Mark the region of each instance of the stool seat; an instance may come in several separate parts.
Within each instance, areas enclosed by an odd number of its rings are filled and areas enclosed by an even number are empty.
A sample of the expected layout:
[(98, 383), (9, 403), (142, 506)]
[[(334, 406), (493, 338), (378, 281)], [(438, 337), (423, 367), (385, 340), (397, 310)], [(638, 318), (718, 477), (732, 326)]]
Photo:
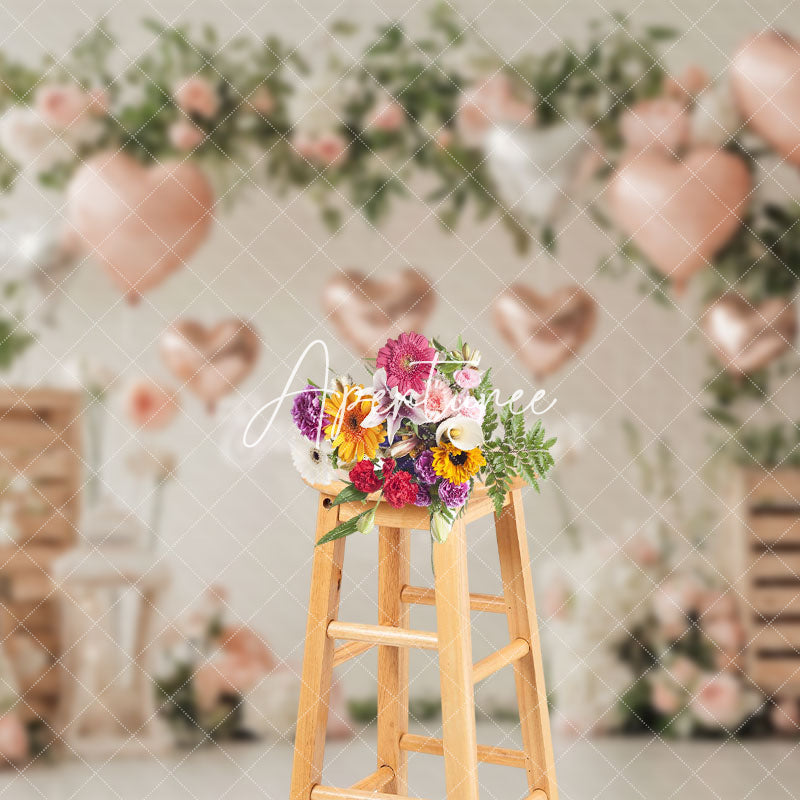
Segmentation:
[[(430, 519), (428, 509), (423, 507), (407, 506), (401, 509), (394, 509), (386, 500), (381, 500), (376, 511), (375, 524), (379, 526), (393, 526), (417, 530), (430, 530)], [(465, 524), (474, 521), (494, 512), (494, 505), (483, 482), (475, 482), (463, 517)], [(356, 516), (365, 510), (365, 505), (360, 501), (340, 504), (338, 522), (344, 522)], [(348, 484), (337, 481), (329, 484), (307, 484), (328, 498), (328, 505)], [(527, 485), (523, 478), (514, 478), (504, 504), (507, 505), (510, 501), (511, 493)], [(380, 493), (374, 492), (367, 496), (364, 502), (373, 503), (379, 499)]]
[[(484, 484), (475, 484), (466, 511), (457, 518), (446, 541), (433, 543), (434, 587), (410, 586), (410, 530), (429, 530), (428, 509), (409, 506), (397, 510), (383, 500), (376, 507), (379, 542), (377, 625), (338, 620), (338, 614), (346, 536), (316, 546), (313, 563), (290, 800), (408, 800), (408, 752), (443, 756), (448, 800), (479, 800), (478, 761), (525, 769), (529, 790), (526, 800), (557, 800), (557, 785), (521, 495), (524, 481), (517, 479), (506, 495), (499, 516)], [(327, 786), (321, 780), (333, 668), (376, 647), (378, 651), (377, 765), (375, 771), (345, 789)], [(523, 748), (516, 750), (477, 743), (474, 685), (507, 666), (514, 669)], [(442, 701), (442, 739), (410, 734), (408, 728), (409, 649), (430, 649), (438, 652)], [(466, 524), (494, 513), (503, 596), (469, 593)], [(509, 643), (473, 664), (470, 610), (506, 615)], [(364, 502), (332, 504), (345, 483), (312, 486), (319, 493), (316, 540), (341, 523), (364, 511)], [(437, 631), (415, 630), (410, 624), (410, 608), (417, 603), (436, 607)], [(367, 503), (378, 501), (378, 493), (365, 498)]]

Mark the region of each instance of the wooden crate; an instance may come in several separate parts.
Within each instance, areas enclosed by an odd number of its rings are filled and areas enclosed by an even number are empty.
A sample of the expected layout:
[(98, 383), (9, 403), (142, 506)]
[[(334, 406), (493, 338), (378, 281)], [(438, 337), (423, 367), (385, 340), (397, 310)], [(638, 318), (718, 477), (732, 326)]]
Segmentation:
[(738, 532), (738, 589), (741, 595), (740, 607), (749, 633), (745, 667), (750, 678), (766, 692), (783, 697), (800, 696), (800, 469), (779, 469), (774, 471), (748, 470), (742, 472), (737, 480)]
[[(0, 489), (0, 503), (13, 497), (16, 504), (15, 516), (20, 535), (17, 543), (0, 544), (0, 608), (2, 619), (2, 637), (22, 694), (21, 711), (26, 718), (41, 718), (50, 722), (57, 708), (61, 677), (58, 664), (60, 652), (59, 605), (50, 576), (52, 562), (76, 541), (83, 470), (81, 456), (80, 424), (82, 405), (79, 393), (54, 389), (0, 390), (0, 487), (7, 487), (10, 480), (20, 476), (28, 480), (29, 488), (24, 498), (19, 501), (13, 487)], [(41, 668), (33, 674), (21, 659), (34, 645), (41, 650)]]

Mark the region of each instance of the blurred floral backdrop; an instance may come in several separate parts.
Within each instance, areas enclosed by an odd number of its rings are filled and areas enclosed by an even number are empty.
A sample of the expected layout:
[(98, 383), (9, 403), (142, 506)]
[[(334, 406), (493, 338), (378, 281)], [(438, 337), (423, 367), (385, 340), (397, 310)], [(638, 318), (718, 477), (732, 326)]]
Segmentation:
[[(800, 724), (797, 354), (798, 166), (800, 162), (800, 53), (796, 18), (780, 5), (712, 7), (700, 18), (690, 4), (624, 4), (615, 13), (589, 2), (482, 5), (468, 2), (417, 7), (282, 5), (277, 16), (258, 3), (107, 7), (98, 2), (75, 14), (9, 4), (0, 67), (2, 308), (0, 358), (7, 395), (0, 427), (6, 470), (0, 517), (5, 537), (0, 568), (13, 588), (4, 593), (5, 759), (16, 764), (53, 755), (60, 739), (79, 752), (99, 732), (115, 755), (140, 738), (151, 751), (227, 738), (291, 738), (313, 533), (314, 504), (291, 469), (289, 425), (278, 426), (252, 451), (241, 444), (252, 412), (279, 394), (297, 358), (314, 338), (330, 342), (333, 361), (348, 371), (397, 330), (456, 331), (491, 358), (500, 392), (542, 387), (559, 402), (544, 418), (559, 440), (556, 472), (529, 523), (554, 716), (560, 734), (648, 733), (658, 737), (795, 735)], [(374, 715), (373, 664), (341, 668), (331, 734), (349, 736)], [(25, 457), (21, 444), (37, 420), (62, 443), (71, 427), (53, 422), (69, 402), (79, 431), (55, 477), (35, 478), (30, 468), (46, 445)], [(373, 536), (353, 546), (343, 610), (370, 622), (376, 550)], [(437, 714), (436, 664), (421, 660), (412, 688), (413, 716), (423, 726)], [(475, 589), (490, 592), (499, 578), (488, 527), (472, 540)], [(493, 680), (480, 689), (482, 714), (504, 720), (513, 704), (513, 687)], [(127, 652), (118, 670), (102, 670), (92, 644)], [(72, 628), (51, 608), (34, 627), (32, 615), (70, 597)], [(113, 587), (99, 595), (85, 577), (94, 562)], [(429, 576), (426, 551), (413, 554), (418, 583)], [(476, 637), (477, 649), (496, 649), (502, 630)], [(84, 694), (62, 694), (58, 680), (76, 676)], [(134, 646), (137, 614), (146, 614), (148, 635)], [(295, 389), (323, 368), (313, 355)], [(70, 478), (70, 490), (55, 496), (46, 482)], [(44, 503), (48, 522), (24, 522)], [(52, 516), (65, 522), (63, 535), (52, 535)], [(119, 576), (136, 574), (134, 597)]]

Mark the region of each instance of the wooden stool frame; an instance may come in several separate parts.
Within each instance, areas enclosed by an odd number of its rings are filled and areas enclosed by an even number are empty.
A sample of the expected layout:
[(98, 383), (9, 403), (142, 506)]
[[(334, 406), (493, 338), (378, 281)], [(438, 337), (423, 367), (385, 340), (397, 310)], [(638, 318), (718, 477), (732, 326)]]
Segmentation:
[[(522, 482), (517, 481), (507, 495), (501, 516), (494, 515), (504, 596), (470, 594), (468, 584), (466, 523), (495, 512), (483, 486), (476, 486), (464, 515), (457, 521), (446, 543), (434, 545), (434, 590), (409, 585), (410, 531), (428, 529), (428, 510), (414, 507), (397, 510), (381, 502), (375, 515), (379, 531), (378, 625), (367, 625), (338, 621), (338, 612), (345, 545), (345, 537), (317, 547), (314, 556), (290, 796), (290, 800), (390, 800), (407, 797), (408, 751), (443, 755), (448, 800), (479, 800), (477, 765), (481, 761), (526, 769), (529, 792), (526, 800), (558, 800), (542, 662), (521, 497)], [(378, 646), (377, 770), (347, 789), (322, 785), (322, 772), (329, 699), (334, 667), (374, 647)], [(473, 685), (507, 665), (513, 665), (523, 744), (521, 751), (477, 744)], [(408, 647), (438, 649), (442, 700), (442, 740), (408, 733)], [(506, 614), (510, 638), (509, 644), (473, 665), (470, 610)], [(320, 492), (316, 539), (364, 509), (362, 504), (331, 504), (342, 485), (316, 487)], [(409, 629), (409, 613), (411, 604), (436, 605), (437, 633)], [(336, 639), (347, 642), (337, 647)]]

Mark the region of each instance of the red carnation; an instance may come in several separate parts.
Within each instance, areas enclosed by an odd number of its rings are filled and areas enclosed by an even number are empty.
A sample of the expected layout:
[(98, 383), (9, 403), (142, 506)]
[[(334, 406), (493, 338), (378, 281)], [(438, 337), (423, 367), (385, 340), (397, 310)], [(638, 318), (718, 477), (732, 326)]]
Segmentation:
[(395, 459), (391, 458), (385, 458), (382, 463), (382, 474), (384, 478), (388, 478), (394, 471), (396, 467), (396, 463)]
[(405, 471), (399, 471), (394, 473), (385, 480), (383, 496), (390, 505), (398, 509), (408, 504), (412, 504), (415, 500), (417, 496), (417, 486), (413, 483), (411, 474)]
[(349, 477), (351, 481), (359, 491), (370, 493), (378, 490), (381, 486), (381, 479), (375, 472), (373, 463), (365, 458), (358, 463), (349, 471)]

